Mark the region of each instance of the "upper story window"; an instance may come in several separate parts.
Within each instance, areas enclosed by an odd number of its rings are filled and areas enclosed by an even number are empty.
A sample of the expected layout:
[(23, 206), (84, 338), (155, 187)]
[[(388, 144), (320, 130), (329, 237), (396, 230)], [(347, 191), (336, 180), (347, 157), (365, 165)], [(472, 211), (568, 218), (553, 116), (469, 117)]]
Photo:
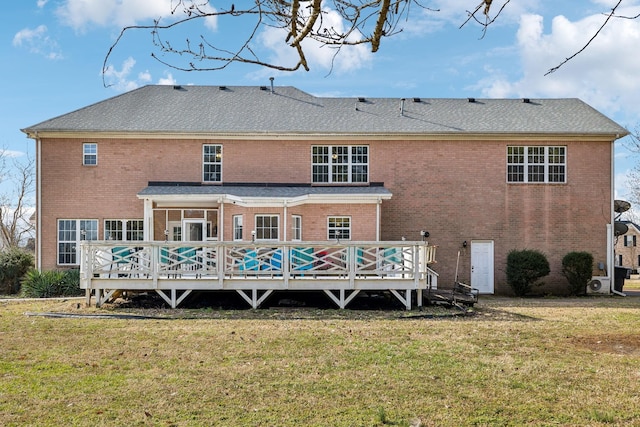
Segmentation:
[(205, 144), (203, 147), (203, 182), (221, 182), (222, 164), (222, 145)]
[(97, 165), (97, 143), (83, 143), (83, 165), (93, 166)]
[(334, 239), (338, 240), (343, 239), (347, 240), (351, 239), (351, 228), (350, 217), (335, 217), (331, 216), (333, 217), (328, 217), (328, 225), (327, 229), (328, 233), (328, 240), (332, 240)]
[(77, 255), (79, 248), (80, 240), (97, 240), (98, 236), (98, 220), (74, 219), (62, 219), (58, 221), (58, 250), (57, 257), (59, 265), (76, 265), (80, 263)]
[(562, 146), (509, 146), (507, 149), (507, 182), (512, 183), (566, 183), (566, 147)]
[(279, 215), (256, 215), (255, 230), (256, 234), (255, 235), (256, 240), (279, 240)]
[(625, 247), (629, 247), (636, 246), (636, 235), (624, 235), (624, 245)]
[(143, 225), (143, 220), (104, 220), (104, 232), (105, 240), (132, 241), (140, 241), (144, 240)]
[(312, 146), (312, 183), (367, 183), (369, 179), (368, 174), (368, 164), (369, 157), (368, 150), (369, 146)]

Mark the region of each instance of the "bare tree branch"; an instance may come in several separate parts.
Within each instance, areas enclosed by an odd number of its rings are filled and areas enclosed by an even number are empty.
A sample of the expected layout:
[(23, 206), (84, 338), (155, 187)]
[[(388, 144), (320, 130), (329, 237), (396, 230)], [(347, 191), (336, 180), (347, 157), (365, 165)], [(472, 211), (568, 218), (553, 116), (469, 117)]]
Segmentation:
[(8, 175), (14, 186), (14, 193), (0, 195), (0, 238), (6, 247), (18, 247), (24, 244), (27, 237), (31, 236), (34, 226), (30, 220), (30, 215), (31, 211), (29, 207), (30, 198), (34, 191), (34, 160), (29, 157), (26, 161), (22, 162), (14, 160), (12, 169), (15, 171), (12, 175)]
[(618, 2), (612, 9), (610, 13), (606, 14), (606, 19), (600, 27), (596, 32), (582, 48), (556, 66), (548, 70), (545, 74), (545, 76), (550, 74), (556, 71), (560, 68), (565, 64), (574, 58), (585, 50), (601, 32), (605, 27), (613, 16), (614, 16), (617, 9), (621, 4), (623, 0), (618, 0)]

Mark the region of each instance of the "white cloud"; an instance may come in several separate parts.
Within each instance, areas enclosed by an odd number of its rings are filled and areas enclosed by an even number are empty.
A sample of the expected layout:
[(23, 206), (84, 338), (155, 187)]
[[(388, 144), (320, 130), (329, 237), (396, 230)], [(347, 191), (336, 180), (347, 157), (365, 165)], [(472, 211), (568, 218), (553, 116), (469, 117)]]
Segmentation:
[[(134, 25), (144, 21), (150, 24), (153, 19), (161, 19), (167, 22), (172, 22), (179, 17), (186, 17), (186, 15), (181, 15), (182, 9), (178, 8), (175, 14), (171, 13), (176, 4), (175, 0), (64, 0), (61, 5), (57, 8), (56, 13), (63, 23), (81, 32), (94, 25), (105, 27), (110, 26), (122, 27)], [(210, 30), (217, 30), (217, 17), (209, 17), (204, 19), (203, 25)], [(214, 12), (215, 8), (207, 4), (198, 5), (203, 12)]]
[(42, 8), (47, 4), (49, 0), (37, 0), (37, 6), (38, 8)]
[(13, 46), (27, 49), (32, 53), (40, 55), (52, 60), (61, 59), (62, 57), (58, 43), (48, 35), (48, 28), (44, 25), (40, 25), (34, 29), (26, 28), (21, 30), (13, 36)]
[(83, 31), (91, 25), (106, 26), (114, 25), (120, 27), (132, 25), (142, 20), (154, 19), (171, 16), (172, 0), (129, 0), (125, 1), (119, 0), (65, 0), (56, 12), (63, 23), (79, 31)]
[(26, 153), (22, 151), (4, 149), (0, 149), (0, 157), (5, 158), (16, 158), (24, 156)]
[[(128, 57), (122, 64), (122, 68), (118, 70), (112, 65), (108, 65), (104, 73), (104, 77), (107, 84), (116, 90), (121, 92), (133, 90), (140, 86), (140, 82), (139, 81), (128, 79), (136, 62), (132, 57)], [(144, 80), (148, 77), (143, 73), (140, 75)]]
[[(483, 87), (484, 94), (491, 97), (509, 97), (513, 96), (578, 97), (609, 115), (621, 114), (631, 118), (640, 116), (640, 106), (637, 102), (637, 94), (640, 89), (640, 57), (635, 54), (640, 43), (640, 20), (613, 20), (586, 49), (554, 73), (544, 76), (547, 71), (581, 49), (602, 24), (604, 19), (603, 14), (595, 14), (573, 22), (562, 15), (553, 18), (550, 31), (546, 34), (542, 16), (524, 14), (521, 19), (517, 39), (518, 56), (522, 66), (522, 76), (510, 79), (502, 75), (490, 75), (479, 83), (478, 87)], [(640, 8), (619, 11), (626, 14), (638, 14)]]
[[(368, 44), (364, 44), (352, 46), (344, 46), (339, 50), (321, 44), (314, 40), (308, 38), (303, 40), (302, 44), (308, 64), (311, 69), (321, 69), (338, 73), (338, 74), (356, 70), (369, 66), (373, 58)], [(297, 50), (286, 43), (287, 31), (281, 28), (269, 27), (260, 35), (259, 40), (271, 53), (268, 61), (279, 65), (292, 66), (298, 62)], [(322, 23), (324, 27), (335, 29), (338, 33), (345, 30), (344, 22), (337, 12), (325, 8)], [(357, 40), (360, 35), (352, 34), (350, 40)]]
[(158, 80), (158, 84), (161, 85), (173, 85), (177, 83), (176, 79), (175, 79), (171, 73), (167, 72), (165, 72), (165, 77)]

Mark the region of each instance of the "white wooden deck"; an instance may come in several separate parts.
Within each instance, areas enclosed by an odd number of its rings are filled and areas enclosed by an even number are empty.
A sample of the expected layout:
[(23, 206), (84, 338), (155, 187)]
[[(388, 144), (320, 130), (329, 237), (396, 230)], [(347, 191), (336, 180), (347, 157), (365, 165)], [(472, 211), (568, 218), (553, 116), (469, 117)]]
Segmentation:
[(270, 242), (266, 243), (212, 242), (140, 242), (84, 241), (81, 245), (80, 287), (85, 289), (88, 305), (94, 295), (98, 306), (108, 301), (120, 291), (155, 291), (174, 309), (194, 290), (234, 290), (254, 308), (259, 307), (275, 290), (323, 290), (338, 307), (345, 308), (360, 291), (389, 291), (410, 310), (415, 292), (417, 304), (422, 305), (422, 291), (437, 289), (437, 273), (429, 267), (435, 260), (435, 247), (423, 242), (342, 242), (333, 244), (325, 242)]

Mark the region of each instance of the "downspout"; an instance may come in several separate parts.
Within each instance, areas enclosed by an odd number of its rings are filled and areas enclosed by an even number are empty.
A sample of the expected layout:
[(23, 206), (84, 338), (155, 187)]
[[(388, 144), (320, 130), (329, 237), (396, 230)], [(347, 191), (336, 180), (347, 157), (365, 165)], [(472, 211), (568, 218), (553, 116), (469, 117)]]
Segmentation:
[(41, 151), (41, 141), (36, 130), (34, 135), (36, 144), (36, 155), (37, 159), (36, 164), (36, 187), (37, 185), (36, 194), (37, 194), (36, 201), (36, 269), (41, 272), (42, 264), (42, 221), (41, 208), (42, 204), (41, 175), (41, 160), (42, 156)]
[(614, 285), (615, 277), (615, 266), (614, 253), (615, 249), (614, 240), (614, 232), (613, 228), (615, 220), (614, 206), (615, 190), (615, 168), (614, 159), (615, 153), (614, 151), (615, 141), (620, 137), (617, 133), (616, 136), (611, 143), (611, 152), (610, 156), (611, 162), (611, 177), (610, 181), (611, 185), (610, 194), (610, 221), (607, 227), (607, 255), (608, 259), (607, 261), (608, 265), (607, 274), (609, 280), (611, 293), (622, 296), (626, 296), (627, 295), (616, 290)]

